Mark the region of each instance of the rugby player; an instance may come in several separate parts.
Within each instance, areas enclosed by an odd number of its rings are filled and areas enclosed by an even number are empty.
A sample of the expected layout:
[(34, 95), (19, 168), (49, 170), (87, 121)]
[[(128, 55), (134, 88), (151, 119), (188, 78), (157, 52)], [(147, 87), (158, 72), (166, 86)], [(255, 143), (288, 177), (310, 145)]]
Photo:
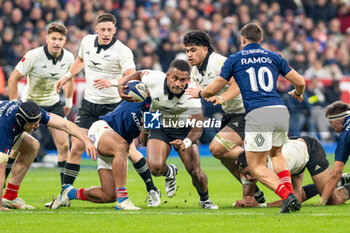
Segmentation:
[(190, 66), (187, 61), (181, 60), (175, 60), (171, 62), (170, 67), (167, 73), (157, 71), (145, 70), (139, 71), (123, 79), (119, 88), (119, 93), (122, 98), (129, 101), (135, 101), (133, 97), (124, 93), (125, 85), (129, 80), (138, 80), (143, 82), (147, 87), (152, 101), (151, 110), (155, 119), (161, 115), (162, 120), (159, 122), (159, 128), (151, 128), (147, 144), (147, 162), (153, 175), (158, 176), (165, 176), (165, 189), (168, 197), (173, 197), (177, 190), (175, 179), (177, 172), (177, 167), (172, 164), (166, 164), (172, 145), (178, 153), (187, 171), (190, 175), (194, 186), (199, 194), (201, 207), (205, 209), (219, 209), (216, 205), (209, 200), (208, 185), (207, 177), (200, 166), (200, 159), (197, 145), (197, 141), (202, 133), (203, 127), (197, 124), (191, 126), (187, 125), (187, 121), (203, 122), (203, 117), (201, 109), (201, 104), (199, 100), (190, 99), (184, 94), (189, 82)]
[(91, 155), (92, 160), (96, 160), (96, 149), (88, 137), (77, 126), (70, 122), (55, 114), (49, 113), (42, 109), (33, 101), (28, 101), (24, 103), (16, 101), (2, 101), (0, 104), (0, 147), (0, 189), (2, 190), (4, 183), (5, 164), (7, 161), (8, 156), (12, 149), (14, 152), (15, 160), (9, 181), (7, 185), (5, 194), (2, 199), (2, 206), (9, 208), (20, 209), (31, 209), (35, 208), (27, 204), (26, 204), (24, 200), (18, 197), (18, 190), (23, 179), (34, 159), (39, 149), (39, 142), (29, 134), (40, 125), (39, 123), (64, 131), (82, 141), (83, 144), (88, 155)]

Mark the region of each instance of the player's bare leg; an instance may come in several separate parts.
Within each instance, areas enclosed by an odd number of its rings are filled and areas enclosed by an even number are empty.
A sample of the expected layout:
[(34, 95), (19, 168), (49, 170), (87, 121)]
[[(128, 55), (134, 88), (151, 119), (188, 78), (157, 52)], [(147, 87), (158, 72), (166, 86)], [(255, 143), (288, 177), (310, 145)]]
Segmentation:
[(98, 172), (100, 180), (101, 186), (99, 187), (97, 186), (85, 189), (84, 192), (84, 197), (85, 195), (87, 201), (98, 203), (109, 203), (114, 202), (117, 200), (115, 190), (115, 184), (113, 175), (112, 170), (106, 169), (99, 169)]
[(200, 197), (200, 203), (202, 208), (207, 209), (218, 209), (218, 206), (217, 206), (209, 200), (208, 185), (208, 180), (207, 176), (201, 168), (200, 165), (200, 157), (197, 144), (193, 144), (192, 146), (187, 149), (183, 151), (179, 150), (178, 153), (187, 171), (191, 176), (193, 185), (196, 189)]
[(34, 209), (34, 207), (28, 205), (21, 199), (17, 197), (19, 188), (24, 178), (24, 177), (38, 152), (40, 145), (38, 141), (30, 135), (25, 132), (23, 139), (17, 150), (18, 155), (13, 165), (12, 170), (5, 194), (3, 197), (3, 202), (2, 204), (6, 207), (20, 209)]
[(171, 150), (171, 146), (163, 141), (156, 139), (150, 139), (147, 143), (147, 163), (151, 172), (155, 176), (165, 176), (165, 190), (168, 197), (170, 198), (174, 196), (177, 190), (175, 177), (177, 174), (177, 167), (173, 164), (166, 164), (166, 161)]
[(168, 171), (168, 166), (166, 165), (166, 161), (171, 150), (171, 147), (166, 143), (160, 140), (156, 139), (150, 139), (147, 143), (147, 153), (146, 160), (147, 158), (147, 163), (152, 174), (152, 175), (157, 176), (164, 176)]
[(209, 145), (209, 149), (213, 156), (221, 161), (221, 162), (231, 173), (239, 182), (240, 180), (239, 173), (236, 165), (234, 160), (237, 160), (239, 154), (245, 150), (241, 146), (243, 142), (240, 136), (231, 128), (226, 126), (216, 135)]

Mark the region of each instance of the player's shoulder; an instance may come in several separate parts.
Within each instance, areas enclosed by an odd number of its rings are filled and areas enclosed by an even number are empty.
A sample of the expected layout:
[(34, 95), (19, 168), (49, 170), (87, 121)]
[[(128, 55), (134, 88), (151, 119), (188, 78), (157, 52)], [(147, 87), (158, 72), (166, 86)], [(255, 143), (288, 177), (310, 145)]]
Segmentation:
[(66, 49), (63, 49), (64, 53), (64, 56), (68, 58), (69, 59), (74, 59), (74, 57), (73, 53)]
[(224, 61), (228, 58), (218, 53), (214, 52), (209, 56), (209, 60), (218, 61)]
[(89, 34), (85, 36), (84, 36), (82, 40), (81, 45), (85, 45), (87, 43), (93, 45), (94, 45), (95, 40), (97, 37), (97, 35)]
[(149, 79), (153, 81), (154, 82), (158, 82), (165, 79), (166, 75), (164, 72), (155, 70), (144, 70), (143, 79), (143, 80), (147, 80)]
[(113, 45), (114, 49), (118, 50), (118, 54), (119, 52), (126, 53), (131, 53), (132, 55), (131, 49), (128, 47), (123, 43), (119, 40), (117, 40), (114, 45), (114, 47)]
[(40, 47), (35, 48), (28, 51), (27, 52), (25, 55), (26, 59), (30, 57), (36, 58), (34, 57), (39, 56), (43, 54), (44, 54), (44, 46), (40, 46)]

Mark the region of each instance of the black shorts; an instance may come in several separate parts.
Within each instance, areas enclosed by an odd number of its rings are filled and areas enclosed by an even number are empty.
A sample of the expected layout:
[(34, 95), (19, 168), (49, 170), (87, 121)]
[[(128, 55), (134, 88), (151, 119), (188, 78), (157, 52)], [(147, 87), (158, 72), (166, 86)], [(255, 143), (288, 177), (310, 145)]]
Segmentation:
[[(307, 168), (311, 176), (317, 175), (318, 174), (324, 171), (329, 167), (329, 163), (327, 159), (326, 158), (326, 154), (323, 147), (322, 146), (318, 140), (312, 137), (304, 136), (303, 137), (299, 137), (304, 140), (307, 145), (308, 149), (309, 159), (308, 163), (306, 164), (306, 168)], [(305, 168), (300, 172), (299, 173), (303, 172)]]
[(97, 104), (90, 102), (85, 99), (83, 99), (81, 105), (80, 109), (79, 107), (77, 118), (76, 118), (74, 123), (80, 127), (83, 128), (89, 129), (92, 124), (99, 119), (100, 116), (104, 116), (105, 115), (111, 111), (113, 111), (121, 102), (114, 104)]
[(53, 113), (60, 116), (64, 118), (65, 116), (64, 110), (63, 108), (64, 106), (60, 101), (55, 104), (51, 106), (39, 106), (43, 109), (48, 112)]
[(191, 128), (177, 128), (179, 129), (173, 128), (161, 128), (159, 129), (151, 129), (149, 135), (148, 140), (153, 139), (157, 139), (163, 141), (169, 145), (170, 145), (170, 142), (176, 140), (176, 139), (180, 139), (182, 140), (186, 138)]
[(230, 127), (231, 128), (240, 136), (242, 140), (244, 140), (245, 134), (245, 118), (246, 114), (244, 113), (240, 114), (224, 114), (224, 115), (221, 121), (222, 121), (220, 130), (221, 130), (226, 126)]

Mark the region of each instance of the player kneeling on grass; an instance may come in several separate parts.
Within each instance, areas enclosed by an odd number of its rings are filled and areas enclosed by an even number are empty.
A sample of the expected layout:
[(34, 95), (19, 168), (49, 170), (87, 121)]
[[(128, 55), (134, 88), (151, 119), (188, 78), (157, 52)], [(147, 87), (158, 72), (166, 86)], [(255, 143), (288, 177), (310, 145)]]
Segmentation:
[(143, 82), (148, 89), (152, 101), (151, 114), (153, 119), (148, 119), (156, 125), (155, 119), (162, 117), (162, 122), (159, 121), (159, 128), (151, 128), (147, 144), (147, 162), (152, 174), (156, 176), (165, 176), (165, 189), (168, 197), (170, 198), (174, 196), (177, 189), (175, 179), (177, 172), (177, 167), (172, 164), (167, 165), (166, 161), (170, 153), (172, 145), (176, 149), (187, 171), (190, 175), (194, 186), (199, 194), (201, 207), (205, 209), (219, 209), (216, 205), (209, 200), (208, 187), (208, 180), (206, 175), (200, 166), (200, 158), (198, 148), (196, 143), (203, 131), (203, 125), (195, 124), (192, 126), (185, 125), (187, 121), (196, 122), (203, 122), (203, 118), (200, 99), (189, 99), (184, 90), (188, 87), (190, 67), (187, 61), (181, 60), (175, 60), (171, 62), (170, 67), (167, 73), (157, 71), (145, 70), (136, 72), (122, 79), (119, 88), (119, 93), (122, 98), (128, 101), (136, 101), (132, 95), (126, 95), (124, 85), (131, 80), (138, 80)]
[(2, 199), (2, 206), (15, 209), (33, 209), (35, 208), (25, 203), (22, 199), (17, 197), (18, 191), (21, 183), (25, 175), (33, 161), (39, 149), (39, 142), (29, 134), (38, 127), (40, 123), (50, 127), (64, 131), (71, 135), (76, 137), (84, 143), (88, 155), (91, 155), (94, 160), (96, 157), (96, 149), (90, 140), (77, 126), (57, 115), (49, 113), (42, 109), (35, 103), (31, 101), (23, 103), (15, 101), (2, 101), (0, 104), (0, 188), (1, 192), (4, 185), (4, 182), (6, 163), (11, 150), (11, 157), (16, 159), (13, 165), (11, 175), (6, 190), (5, 194)]
[[(312, 137), (305, 136), (292, 139), (282, 147), (282, 154), (287, 161), (291, 175), (293, 190), (299, 202), (303, 202), (322, 192), (326, 186), (328, 177), (330, 176), (331, 172), (328, 160), (326, 158), (326, 154), (322, 146), (318, 140)], [(247, 165), (245, 154), (240, 154), (237, 162), (242, 175), (243, 191), (243, 200), (237, 200), (234, 205), (237, 207), (276, 207), (282, 205), (282, 199), (271, 203), (263, 204), (257, 203), (253, 196), (255, 187), (253, 184), (257, 181), (251, 174)], [(328, 200), (327, 204), (332, 205), (342, 204), (350, 198), (349, 194), (350, 194), (349, 174), (344, 173), (342, 179), (342, 187), (335, 189)], [(314, 183), (304, 186), (302, 186), (305, 168), (307, 168), (311, 176)], [(267, 166), (272, 170), (273, 170), (272, 164), (270, 158), (268, 158)]]
[[(140, 103), (131, 103), (125, 101), (114, 110), (106, 115), (99, 118), (102, 119), (93, 123), (89, 130), (88, 135), (95, 145), (99, 154), (98, 159), (98, 172), (101, 183), (101, 187), (96, 187), (77, 189), (70, 185), (66, 185), (61, 193), (53, 202), (51, 208), (56, 209), (63, 205), (70, 200), (76, 199), (81, 200), (85, 200), (96, 203), (107, 203), (117, 201), (115, 209), (130, 210), (139, 210), (140, 208), (135, 206), (130, 200), (126, 189), (127, 163), (129, 147), (133, 139), (139, 136), (142, 126), (142, 113), (149, 110), (151, 102), (149, 98)], [(148, 206), (156, 207), (160, 204), (160, 191), (155, 187), (149, 191), (148, 197), (149, 199)], [(142, 132), (141, 140), (144, 142), (145, 136)]]

